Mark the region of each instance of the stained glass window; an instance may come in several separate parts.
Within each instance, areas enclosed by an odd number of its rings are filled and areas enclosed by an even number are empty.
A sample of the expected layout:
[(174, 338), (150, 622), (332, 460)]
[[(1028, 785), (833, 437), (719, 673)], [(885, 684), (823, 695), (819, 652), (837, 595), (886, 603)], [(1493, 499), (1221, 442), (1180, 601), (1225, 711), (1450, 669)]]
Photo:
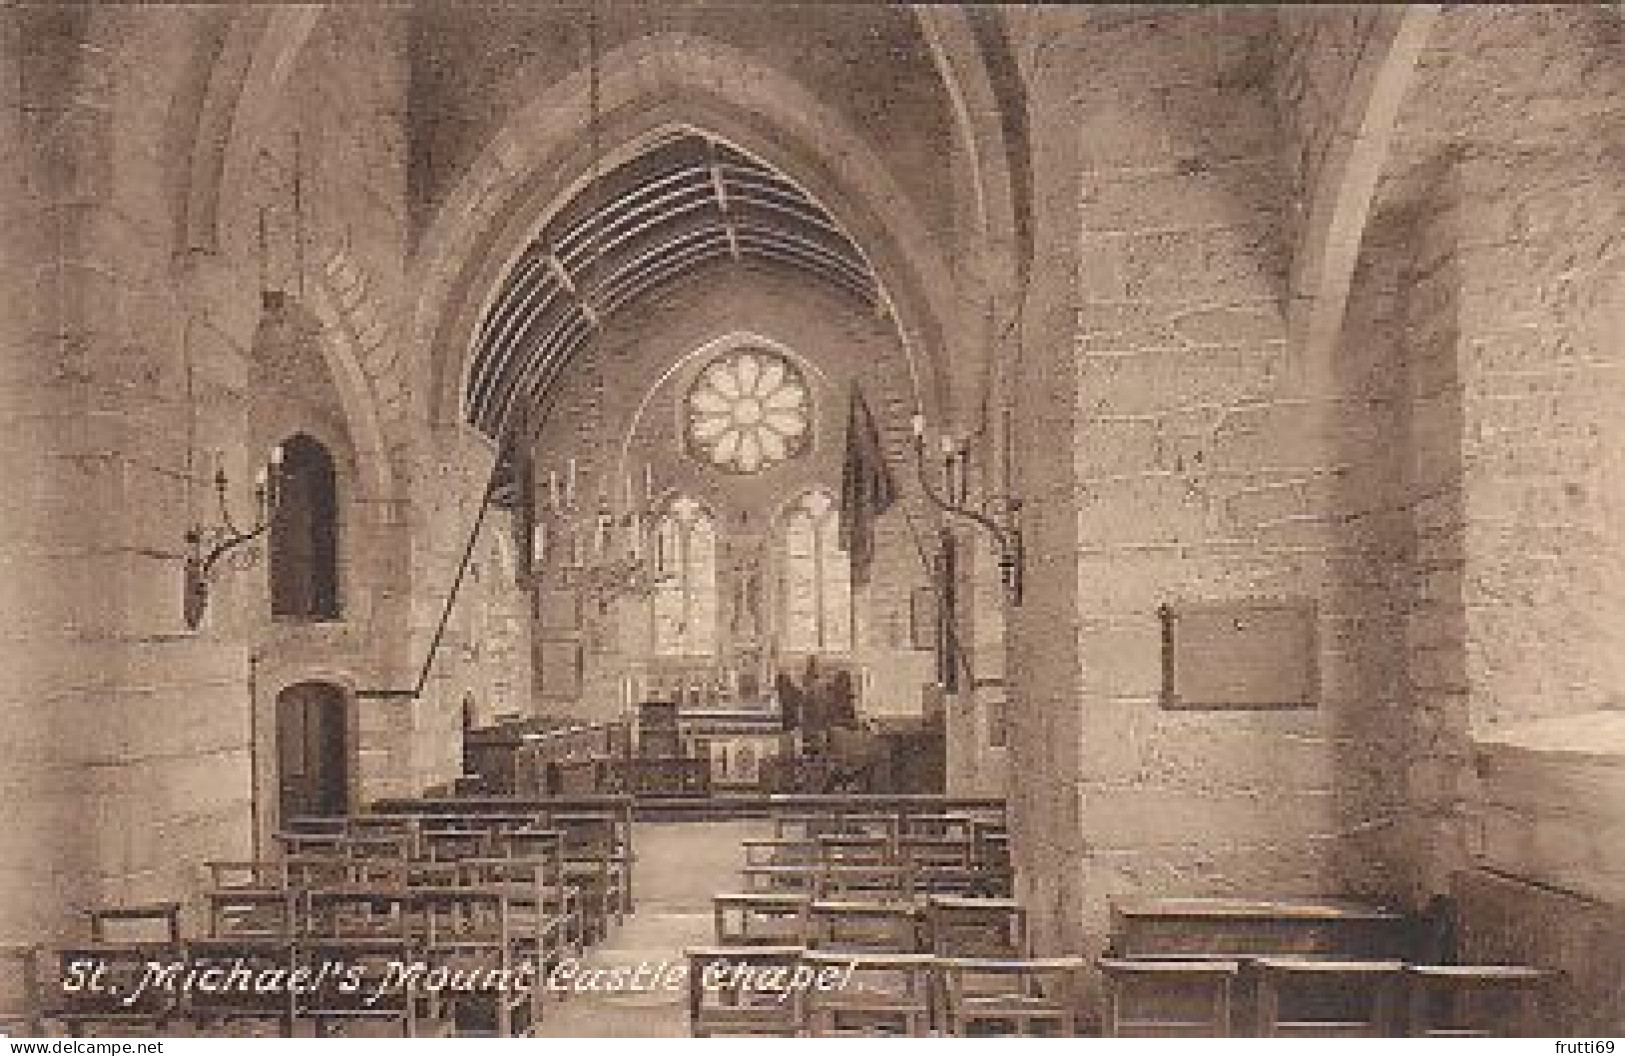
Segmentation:
[(810, 395), (803, 375), (789, 359), (775, 352), (756, 348), (735, 350), (717, 357), (705, 367), (688, 393), (686, 435), (691, 454), (726, 472), (748, 474), (759, 472), (803, 454), (810, 442)]
[(652, 596), (654, 653), (663, 656), (712, 656), (717, 650), (716, 530), (710, 515), (694, 501), (685, 497), (675, 500), (668, 511), (660, 520), (655, 531), (656, 565), (662, 574)]

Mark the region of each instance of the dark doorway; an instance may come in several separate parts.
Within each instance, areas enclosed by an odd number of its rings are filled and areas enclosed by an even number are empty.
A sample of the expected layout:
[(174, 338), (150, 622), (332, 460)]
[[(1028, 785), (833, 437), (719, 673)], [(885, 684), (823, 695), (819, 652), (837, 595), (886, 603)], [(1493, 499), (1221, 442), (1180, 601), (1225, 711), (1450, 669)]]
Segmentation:
[(276, 727), (279, 793), (279, 825), (297, 817), (342, 815), (348, 811), (349, 799), (347, 698), (344, 689), (328, 683), (306, 682), (287, 687), (278, 695)]

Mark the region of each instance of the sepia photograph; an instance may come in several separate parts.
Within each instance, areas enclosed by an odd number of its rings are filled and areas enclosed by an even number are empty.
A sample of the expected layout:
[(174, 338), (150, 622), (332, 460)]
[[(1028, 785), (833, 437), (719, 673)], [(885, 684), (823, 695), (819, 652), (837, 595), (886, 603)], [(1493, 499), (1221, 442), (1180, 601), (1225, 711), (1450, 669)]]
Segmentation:
[(10, 1052), (186, 1053), (186, 1039), (526, 1038), (1162, 1038), (1541, 1038), (1540, 1051), (1610, 1053), (1625, 1034), (1625, 4), (990, 4), (737, 0), (363, 0), (298, 3), (0, 1), (0, 888), (0, 1044)]

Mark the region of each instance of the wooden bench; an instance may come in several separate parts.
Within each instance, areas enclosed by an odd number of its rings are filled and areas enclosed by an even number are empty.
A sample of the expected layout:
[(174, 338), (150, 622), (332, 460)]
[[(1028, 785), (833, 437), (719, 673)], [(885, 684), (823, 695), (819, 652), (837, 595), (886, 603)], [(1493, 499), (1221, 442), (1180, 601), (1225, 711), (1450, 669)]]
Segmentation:
[(1235, 984), (1241, 968), (1239, 962), (1224, 960), (1127, 960), (1103, 958), (1098, 962), (1106, 984), (1103, 1032), (1107, 1037), (1227, 1037), (1232, 1033), (1232, 1007)]
[(1398, 1036), (1398, 999), (1403, 982), (1403, 963), (1396, 961), (1332, 960), (1313, 958), (1258, 957), (1250, 963), (1257, 978), (1257, 1035), (1263, 1037), (1297, 1036), (1306, 1037), (1329, 1037), (1344, 1036), (1387, 1037)]
[(1334, 899), (1166, 898), (1114, 905), (1110, 956), (1126, 958), (1203, 954), (1230, 957), (1250, 955), (1304, 954), (1354, 959), (1403, 959), (1408, 952), (1407, 920), (1403, 914), (1381, 907)]
[(1540, 1017), (1540, 1001), (1555, 973), (1535, 967), (1506, 965), (1407, 965), (1405, 971), (1409, 994), (1408, 1034), (1421, 1037), (1536, 1037), (1545, 1035)]

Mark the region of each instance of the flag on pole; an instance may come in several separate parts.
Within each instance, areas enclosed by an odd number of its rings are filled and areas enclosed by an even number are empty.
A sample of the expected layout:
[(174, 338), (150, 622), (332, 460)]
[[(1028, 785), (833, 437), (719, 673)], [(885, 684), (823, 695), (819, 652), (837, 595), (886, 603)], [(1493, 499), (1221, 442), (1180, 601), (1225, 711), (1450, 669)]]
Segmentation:
[(897, 495), (873, 417), (856, 381), (851, 386), (842, 482), (839, 528), (839, 544), (849, 555), (854, 586), (868, 583), (874, 548), (874, 521), (891, 507)]

